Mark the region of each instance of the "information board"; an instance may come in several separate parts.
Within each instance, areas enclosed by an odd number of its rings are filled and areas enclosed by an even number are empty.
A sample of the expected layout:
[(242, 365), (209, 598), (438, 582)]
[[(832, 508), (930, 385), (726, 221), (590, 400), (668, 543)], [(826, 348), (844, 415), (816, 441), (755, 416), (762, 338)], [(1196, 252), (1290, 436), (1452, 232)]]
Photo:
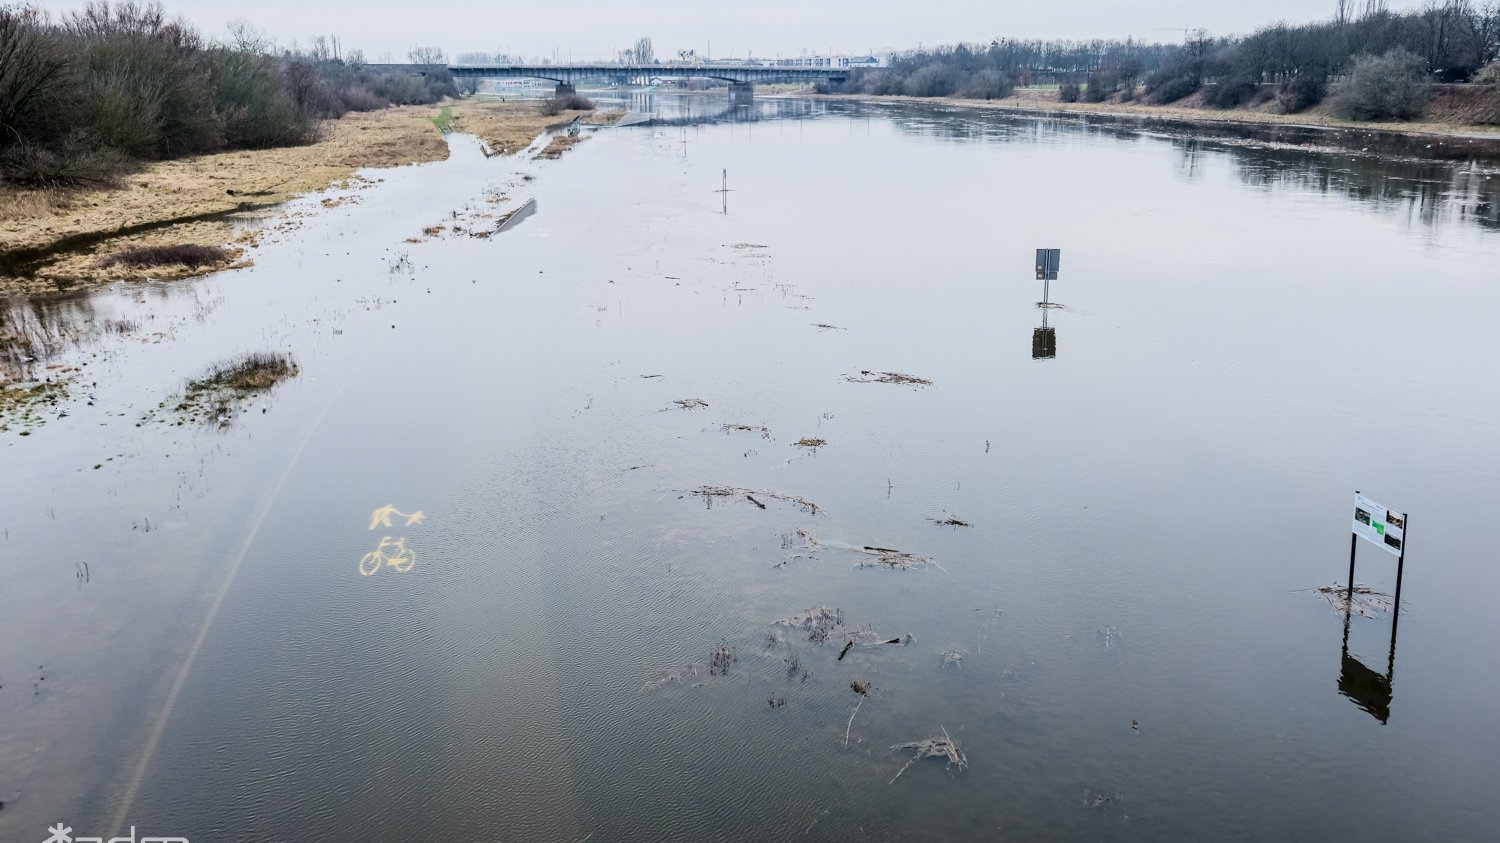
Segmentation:
[(1393, 511), (1360, 494), (1356, 494), (1353, 525), (1354, 534), (1398, 556), (1402, 555), (1406, 518), (1404, 513)]

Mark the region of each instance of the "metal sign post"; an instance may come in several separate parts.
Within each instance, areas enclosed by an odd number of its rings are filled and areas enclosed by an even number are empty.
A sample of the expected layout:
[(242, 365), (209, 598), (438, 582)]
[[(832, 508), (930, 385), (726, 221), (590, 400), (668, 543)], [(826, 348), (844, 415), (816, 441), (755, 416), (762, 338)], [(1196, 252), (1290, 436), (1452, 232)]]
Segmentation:
[[(1394, 661), (1404, 569), (1404, 559), (1409, 519), (1407, 514), (1388, 509), (1356, 491), (1351, 536), (1350, 562), (1339, 691), (1383, 723), (1388, 722), (1393, 695)], [(1348, 644), (1353, 608), (1355, 568), (1358, 542), (1362, 538), (1398, 557), (1397, 579), (1392, 608), (1392, 623), (1386, 672), (1383, 676), (1367, 667), (1349, 654)]]
[(1044, 282), (1043, 300), (1037, 304), (1043, 309), (1043, 321), (1041, 327), (1034, 329), (1032, 347), (1032, 359), (1053, 359), (1056, 355), (1056, 345), (1055, 330), (1048, 325), (1048, 311), (1054, 306), (1050, 301), (1050, 282), (1058, 277), (1060, 262), (1060, 249), (1044, 249), (1036, 249), (1036, 278)]
[(1044, 294), (1043, 301), (1044, 305), (1050, 302), (1050, 281), (1057, 279), (1060, 266), (1060, 249), (1044, 249), (1036, 249), (1036, 274), (1037, 280), (1044, 280)]
[(1350, 563), (1348, 587), (1351, 600), (1353, 595), (1356, 553), (1358, 539), (1362, 538), (1398, 557), (1396, 596), (1398, 602), (1404, 566), (1405, 532), (1408, 528), (1408, 519), (1406, 514), (1389, 509), (1355, 491), (1354, 519), (1352, 525)]

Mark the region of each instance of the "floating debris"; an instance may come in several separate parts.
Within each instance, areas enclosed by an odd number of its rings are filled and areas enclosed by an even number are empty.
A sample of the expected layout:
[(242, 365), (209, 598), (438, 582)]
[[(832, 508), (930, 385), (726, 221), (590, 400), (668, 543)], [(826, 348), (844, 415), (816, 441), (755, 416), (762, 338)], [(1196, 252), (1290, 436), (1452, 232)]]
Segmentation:
[(1119, 629), (1113, 626), (1101, 626), (1096, 628), (1096, 634), (1106, 650), (1114, 649), (1120, 645), (1122, 639), (1122, 635)]
[(772, 434), (768, 427), (762, 426), (756, 426), (736, 423), (734, 424), (724, 424), (720, 426), (724, 433), (741, 432), (745, 432), (759, 434), (763, 439), (772, 440)]
[(815, 450), (827, 445), (827, 441), (821, 438), (803, 437), (794, 443), (794, 447), (801, 447)]
[(911, 749), (915, 754), (888, 783), (894, 783), (913, 763), (926, 758), (940, 758), (946, 761), (945, 769), (955, 766), (960, 770), (965, 770), (968, 764), (966, 754), (951, 738), (944, 727), (940, 726), (944, 735), (940, 738), (934, 738), (894, 745), (891, 750)]
[(1085, 790), (1083, 794), (1083, 806), (1095, 810), (1099, 810), (1107, 808), (1121, 801), (1121, 797), (1118, 793), (1114, 794), (1107, 794)]
[(687, 410), (703, 408), (707, 408), (708, 404), (703, 400), (695, 398), (683, 399), (675, 400), (671, 402), (681, 409)]
[(945, 514), (943, 518), (929, 518), (928, 520), (937, 525), (959, 527), (973, 527), (971, 523), (953, 516)]
[(820, 644), (825, 643), (834, 629), (843, 626), (844, 622), (841, 609), (818, 606), (776, 621), (773, 625), (800, 628), (808, 633), (808, 640)]
[(940, 650), (936, 652), (942, 659), (942, 665), (945, 669), (949, 664), (956, 665), (962, 670), (962, 661), (966, 655), (966, 651), (961, 649), (949, 649), (947, 650)]
[(1349, 587), (1336, 584), (1312, 590), (1327, 602), (1339, 614), (1353, 614), (1372, 619), (1391, 614), (1395, 607), (1394, 599), (1389, 595), (1375, 591), (1366, 585), (1355, 584), (1351, 599)]
[(713, 486), (705, 486), (687, 493), (692, 495), (702, 497), (707, 501), (711, 508), (713, 498), (730, 498), (743, 497), (748, 499), (764, 510), (764, 504), (757, 500), (752, 500), (755, 496), (777, 500), (792, 504), (814, 515), (824, 512), (822, 508), (810, 501), (796, 496), (773, 492), (759, 491), (735, 487)]
[(932, 381), (925, 379), (897, 372), (874, 372), (862, 369), (858, 375), (847, 374), (843, 376), (844, 380), (851, 383), (880, 383), (926, 387), (933, 386)]
[(821, 323), (813, 323), (813, 326), (821, 331), (843, 331), (847, 330), (846, 328), (829, 324)]
[(689, 684), (693, 687), (697, 687), (703, 684), (702, 682), (690, 682), (687, 680), (695, 678), (700, 675), (695, 665), (690, 665), (680, 671), (671, 673), (657, 679), (646, 682), (642, 687), (642, 691), (659, 688), (671, 684)]
[(803, 558), (815, 559), (822, 549), (822, 545), (810, 530), (803, 528), (797, 528), (794, 532), (781, 534), (781, 546), (785, 554), (783, 559), (772, 567), (777, 568), (786, 566), (790, 561)]
[(899, 570), (907, 570), (934, 567), (947, 573), (943, 567), (931, 558), (899, 550), (872, 546), (863, 546), (854, 550), (870, 558), (858, 562), (856, 567), (873, 567), (882, 566)]

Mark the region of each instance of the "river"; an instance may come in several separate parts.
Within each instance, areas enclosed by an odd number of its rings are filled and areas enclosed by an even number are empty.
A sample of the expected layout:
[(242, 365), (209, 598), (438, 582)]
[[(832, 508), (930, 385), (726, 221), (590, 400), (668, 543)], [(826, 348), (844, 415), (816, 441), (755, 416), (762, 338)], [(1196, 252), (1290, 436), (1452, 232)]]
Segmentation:
[[(10, 354), (33, 378), (72, 376), (66, 399), (0, 437), (0, 839), (41, 841), (59, 820), (81, 835), (177, 836), (203, 841), (402, 840), (1483, 839), (1500, 821), (1495, 542), (1484, 522), (1500, 502), (1499, 354), (1500, 171), (1491, 163), (1160, 130), (1118, 122), (998, 114), (932, 106), (764, 98), (740, 110), (708, 96), (630, 102), (666, 119), (598, 132), (558, 162), (485, 157), (474, 139), (452, 135), (449, 161), (372, 174), (374, 185), (297, 201), (246, 269), (176, 284), (118, 286), (82, 299), (8, 306), (48, 351)], [(1408, 513), (1400, 615), (1346, 618), (1312, 589), (1346, 581), (1354, 490)], [(173, 395), (214, 361), (252, 350), (293, 354), (299, 375), (209, 422), (171, 420)], [(1356, 581), (1393, 592), (1396, 557), (1361, 542)], [(1033, 253), (1059, 247), (1062, 271), (1042, 309)], [(947, 736), (964, 763), (894, 746)], [(531, 199), (527, 212), (487, 238), (470, 233)]]

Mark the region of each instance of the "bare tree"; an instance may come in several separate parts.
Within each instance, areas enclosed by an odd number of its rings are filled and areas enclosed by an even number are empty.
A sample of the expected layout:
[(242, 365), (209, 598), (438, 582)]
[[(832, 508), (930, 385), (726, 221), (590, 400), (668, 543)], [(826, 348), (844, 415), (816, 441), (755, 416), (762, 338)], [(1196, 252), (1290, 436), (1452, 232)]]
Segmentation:
[(409, 49), (408, 56), (412, 64), (434, 65), (447, 63), (446, 54), (440, 47), (432, 46), (414, 46)]
[(230, 22), (227, 26), (229, 42), (234, 48), (242, 52), (264, 55), (268, 55), (276, 51), (276, 45), (273, 39), (263, 30), (256, 28), (249, 22), (243, 19), (237, 19)]
[(655, 63), (655, 55), (651, 37), (640, 37), (630, 49), (626, 51), (629, 63), (638, 64), (650, 64)]

